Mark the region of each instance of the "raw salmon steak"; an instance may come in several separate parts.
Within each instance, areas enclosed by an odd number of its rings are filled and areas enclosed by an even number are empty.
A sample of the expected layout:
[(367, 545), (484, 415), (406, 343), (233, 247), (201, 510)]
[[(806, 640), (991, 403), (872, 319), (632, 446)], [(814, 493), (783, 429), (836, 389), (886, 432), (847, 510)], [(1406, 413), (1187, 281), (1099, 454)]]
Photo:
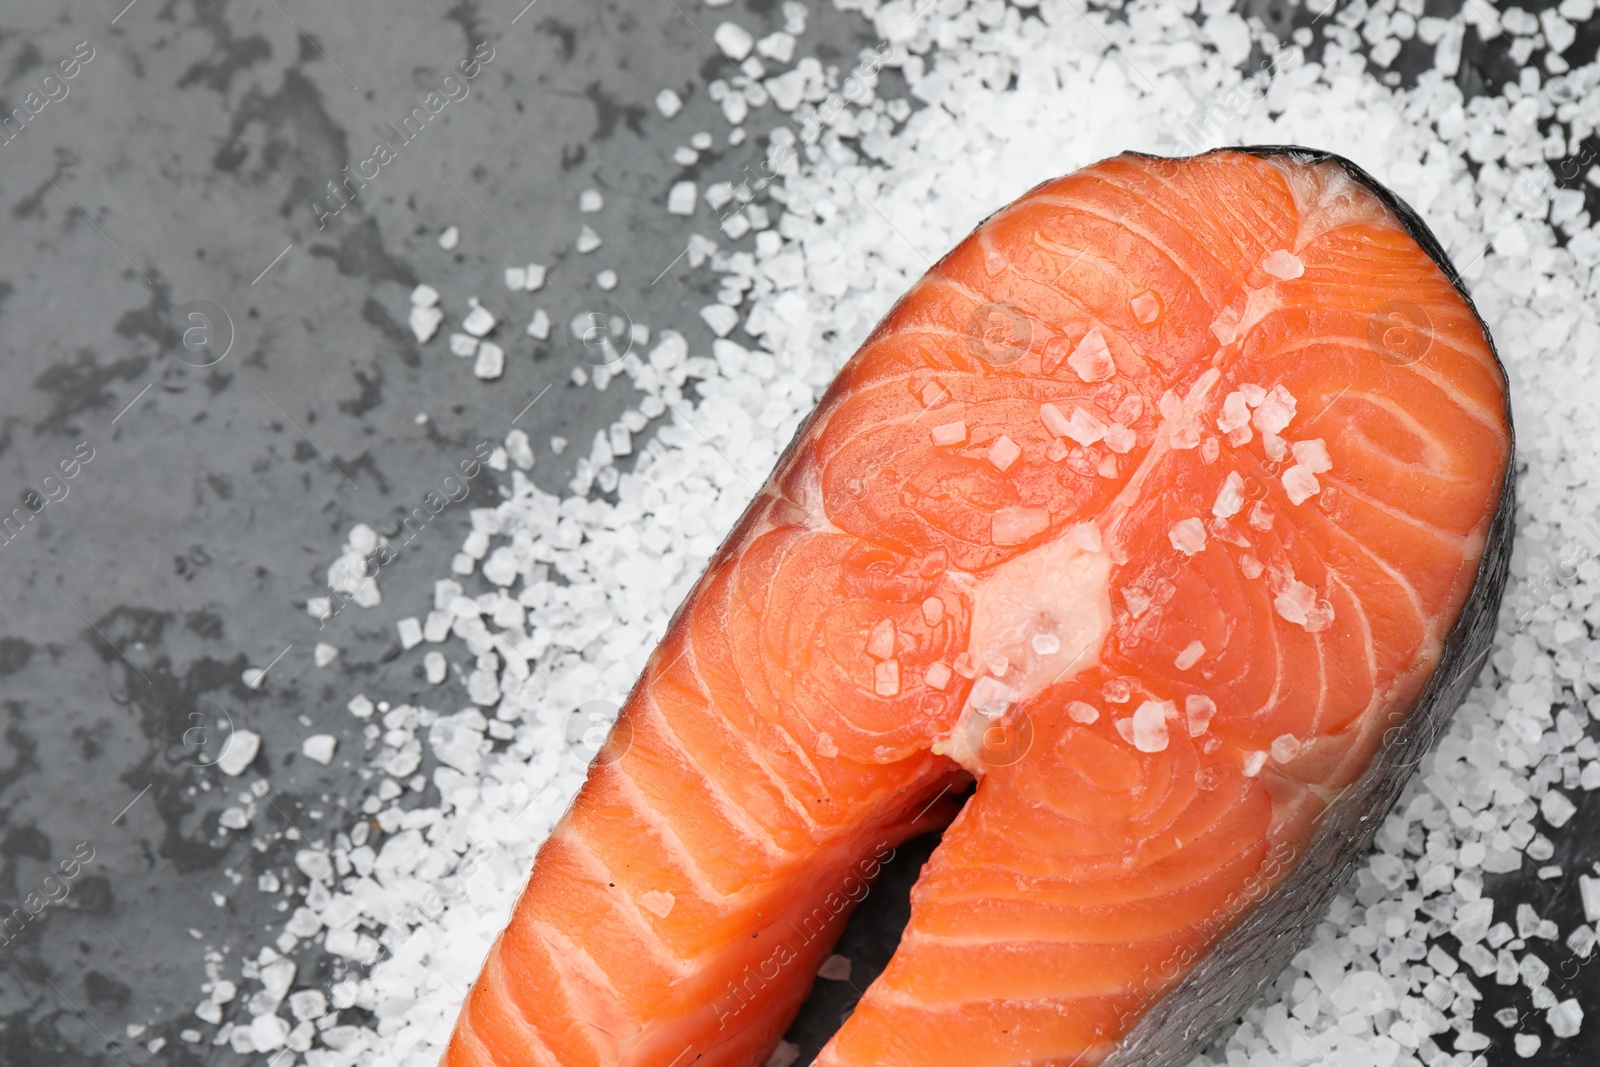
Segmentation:
[(911, 918), (892, 960), (815, 1062), (833, 1067), (1180, 1064), (1281, 970), (1325, 908), (1486, 657), (1508, 562), (1513, 481), (1506, 381), (1484, 327), (1435, 240), (1411, 210), (1342, 158), (1267, 146), (1172, 160), (1126, 154), (1042, 185), (990, 218), (917, 282), (843, 369), (674, 620), (569, 811), (539, 852), (528, 885), (466, 1001), (444, 1063), (584, 1067), (761, 1067), (796, 1013), (851, 911), (898, 842), (948, 824), (912, 895)]

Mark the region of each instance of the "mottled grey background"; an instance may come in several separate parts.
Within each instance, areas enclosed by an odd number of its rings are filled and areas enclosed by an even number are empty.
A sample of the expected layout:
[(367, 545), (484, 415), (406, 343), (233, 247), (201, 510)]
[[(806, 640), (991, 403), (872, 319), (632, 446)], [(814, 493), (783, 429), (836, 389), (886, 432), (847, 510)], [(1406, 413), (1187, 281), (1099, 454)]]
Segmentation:
[[(84, 841), (94, 852), (65, 899), (0, 947), (0, 1064), (236, 1064), (231, 1050), (177, 1040), (195, 1021), (204, 946), (226, 946), (233, 975), (239, 953), (266, 942), (284, 917), (254, 885), (258, 872), (289, 866), (294, 825), (316, 838), (346, 825), (368, 786), (355, 774), (361, 726), (343, 707), (357, 689), (398, 701), (425, 691), (395, 639), (394, 621), (421, 612), (467, 530), (467, 505), (446, 510), (381, 577), (382, 606), (344, 611), (320, 631), (303, 610), (354, 522), (387, 530), (483, 438), (499, 439), (528, 401), (553, 386), (521, 421), (535, 442), (538, 484), (561, 492), (589, 438), (629, 403), (625, 382), (604, 393), (565, 384), (575, 358), (560, 338), (537, 344), (520, 332), (536, 305), (561, 324), (588, 298), (602, 266), (621, 275), (613, 298), (637, 321), (694, 332), (712, 287), (680, 263), (652, 286), (710, 215), (684, 221), (663, 211), (672, 181), (735, 179), (757, 146), (726, 147), (728, 125), (704, 94), (707, 82), (733, 73), (703, 35), (730, 15), (759, 35), (781, 27), (777, 0), (706, 11), (697, 0), (418, 2), (254, 0), (116, 0), (0, 4), (0, 114), (20, 105), (50, 67), (86, 40), (94, 58), (0, 153), (0, 508), (34, 507), (61, 488), (41, 480), (78, 449), (94, 456), (0, 552), (0, 911), (3, 915)], [(342, 213), (319, 229), (312, 199), (484, 40), (495, 50), (467, 99), (450, 104)], [(484, 384), (438, 340), (419, 347), (405, 324), (408, 290), (421, 280), (442, 290), (449, 331), (475, 293), (501, 318), (507, 372)], [(905, 848), (845, 937), (860, 987), (882, 966), (904, 920), (906, 891), (930, 844)], [(865, 22), (816, 0), (799, 52), (848, 65), (870, 41)], [(236, 780), (206, 765), (205, 740), (224, 718), (263, 735), (261, 756)], [(844, 983), (825, 983), (791, 1036), (814, 1050), (856, 998)], [(247, 832), (219, 835), (216, 817), (251, 780), (272, 785)], [(1471, 49), (1461, 83), (1473, 93), (1514, 73), (1491, 46)], [(506, 292), (501, 270), (531, 260), (552, 265), (548, 288), (532, 297)], [(209, 349), (186, 351), (181, 340), (192, 309), (222, 310)], [(671, 163), (671, 150), (704, 128), (719, 145), (687, 171)], [(301, 758), (299, 740), (315, 731), (342, 739), (333, 766)], [(670, 123), (651, 104), (659, 87), (675, 86), (689, 103)], [(601, 251), (580, 258), (571, 243), (585, 221), (603, 236)], [(606, 195), (603, 213), (579, 217), (577, 193), (593, 185)], [(1309, 20), (1288, 7), (1250, 4), (1273, 24)], [(316, 669), (310, 655), (318, 639), (342, 649), (334, 666)], [(461, 246), (446, 254), (435, 238), (450, 223), (461, 226)], [(272, 663), (263, 688), (245, 688), (241, 672)], [(301, 952), (300, 985), (317, 984), (313, 952)], [(490, 480), (477, 480), (472, 504), (494, 501)], [(564, 458), (550, 454), (552, 434), (575, 442)], [(431, 690), (432, 707), (465, 695)]]

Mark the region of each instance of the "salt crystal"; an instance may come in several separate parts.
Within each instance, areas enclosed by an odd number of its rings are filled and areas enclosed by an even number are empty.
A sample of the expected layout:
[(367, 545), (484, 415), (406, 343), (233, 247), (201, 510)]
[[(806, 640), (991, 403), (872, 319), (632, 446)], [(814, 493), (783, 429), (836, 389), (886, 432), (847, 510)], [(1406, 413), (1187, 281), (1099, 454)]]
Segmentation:
[(1265, 395), (1253, 415), (1252, 421), (1255, 428), (1266, 434), (1280, 434), (1290, 423), (1296, 413), (1296, 399), (1282, 385), (1278, 385)]
[(437, 289), (425, 283), (419, 283), (412, 291), (409, 298), (411, 305), (419, 307), (434, 307), (440, 301), (440, 294)]
[(923, 601), (922, 611), (925, 622), (930, 626), (938, 625), (945, 613), (944, 601), (938, 597), (928, 597)]
[(700, 314), (702, 319), (718, 338), (726, 337), (738, 323), (738, 312), (733, 308), (721, 303), (701, 307)]
[(423, 641), (423, 633), (421, 623), (415, 616), (400, 620), (397, 624), (398, 635), (403, 649), (408, 650)]
[(780, 1040), (765, 1063), (762, 1067), (792, 1067), (798, 1061), (802, 1054), (799, 1046), (785, 1040)]
[(865, 647), (868, 655), (878, 660), (889, 660), (894, 654), (896, 639), (896, 629), (892, 621), (884, 618), (876, 624), (870, 633)]
[(1236, 514), (1242, 509), (1244, 502), (1244, 481), (1237, 472), (1229, 472), (1223, 483), (1212, 509), (1213, 515), (1221, 519), (1226, 519)]
[(1296, 442), (1291, 445), (1291, 450), (1297, 464), (1314, 474), (1326, 472), (1332, 468), (1332, 463), (1324, 441), (1320, 438)]
[(1286, 763), (1294, 759), (1301, 749), (1301, 741), (1292, 734), (1286, 733), (1275, 738), (1270, 747), (1270, 753), (1274, 761), (1281, 763)]
[(694, 182), (685, 180), (674, 183), (670, 188), (667, 201), (667, 210), (671, 215), (688, 216), (694, 214), (697, 201), (697, 187)]
[(1591, 923), (1600, 922), (1600, 878), (1591, 877), (1587, 875), (1579, 875), (1580, 896), (1586, 920)]
[(1296, 464), (1284, 470), (1281, 480), (1286, 493), (1292, 505), (1300, 505), (1306, 500), (1320, 492), (1320, 485), (1310, 470), (1302, 465)]
[(588, 188), (580, 192), (579, 199), (579, 210), (583, 213), (598, 213), (603, 209), (604, 203), (603, 195), (598, 189)]
[(1076, 545), (1087, 553), (1098, 553), (1102, 547), (1102, 536), (1098, 527), (1092, 522), (1086, 522), (1075, 525), (1072, 530), (1073, 538)]
[(1129, 304), (1130, 313), (1138, 324), (1148, 327), (1155, 324), (1162, 316), (1163, 304), (1159, 295), (1153, 290), (1146, 290), (1131, 298)]
[(655, 97), (655, 107), (664, 118), (671, 119), (682, 110), (683, 103), (679, 94), (670, 88), (662, 88)]
[(451, 225), (442, 232), (438, 239), (438, 245), (442, 250), (451, 251), (455, 249), (459, 243), (460, 233), (458, 226)]
[(474, 367), (474, 375), (480, 379), (487, 380), (498, 379), (504, 372), (504, 351), (496, 342), (484, 341), (479, 346)]
[(1304, 265), (1300, 258), (1287, 250), (1279, 249), (1268, 254), (1260, 263), (1261, 270), (1272, 277), (1282, 280), (1291, 280), (1301, 277), (1304, 273)]
[(1584, 1014), (1583, 1010), (1578, 1000), (1569, 998), (1548, 1009), (1546, 1013), (1546, 1022), (1555, 1037), (1564, 1039), (1575, 1037), (1580, 1032)]
[(1021, 448), (1006, 435), (1002, 434), (993, 443), (987, 453), (988, 460), (994, 467), (1003, 472), (1009, 469), (1021, 455)]
[(332, 759), (337, 742), (336, 738), (328, 734), (318, 734), (307, 737), (303, 742), (301, 750), (303, 755), (317, 763), (327, 765)]
[(1174, 711), (1173, 705), (1167, 702), (1151, 700), (1143, 703), (1136, 709), (1131, 721), (1132, 743), (1139, 751), (1149, 753), (1164, 751), (1168, 746), (1169, 740), (1166, 716)]
[(1031, 637), (1030, 644), (1035, 653), (1041, 656), (1047, 656), (1052, 655), (1059, 651), (1061, 646), (1059, 638), (1055, 634), (1037, 633)]
[(1082, 446), (1088, 447), (1105, 437), (1106, 425), (1080, 407), (1074, 407), (1063, 431), (1064, 435)]
[(1537, 1053), (1543, 1041), (1537, 1034), (1519, 1033), (1514, 1036), (1513, 1045), (1516, 1055), (1522, 1058), (1531, 1058)]
[(1187, 731), (1192, 738), (1206, 733), (1217, 709), (1215, 702), (1209, 697), (1199, 694), (1191, 694), (1185, 698), (1185, 711)]
[(370, 717), (374, 711), (374, 703), (363, 694), (359, 694), (349, 700), (346, 706), (351, 714), (358, 718), (364, 719)]
[(1111, 451), (1120, 454), (1125, 454), (1135, 446), (1137, 437), (1136, 432), (1115, 421), (1106, 428), (1104, 435), (1105, 444)]
[(981, 714), (990, 719), (999, 718), (1021, 695), (1015, 690), (989, 675), (984, 675), (976, 681), (969, 695), (969, 704)]
[(496, 317), (480, 304), (472, 308), (462, 322), (462, 329), (468, 334), (474, 337), (481, 338), (487, 335), (496, 325)]
[(412, 306), (408, 314), (408, 323), (418, 343), (426, 343), (435, 335), (444, 318), (443, 312), (435, 307)]
[(228, 738), (221, 753), (216, 761), (216, 766), (226, 774), (235, 777), (243, 773), (255, 759), (260, 749), (261, 741), (260, 735), (247, 729), (234, 729)]
[(1540, 801), (1540, 811), (1546, 822), (1557, 829), (1567, 824), (1576, 812), (1576, 807), (1560, 790), (1551, 790)]
[(1204, 549), (1206, 542), (1206, 535), (1203, 523), (1198, 518), (1187, 518), (1176, 523), (1169, 529), (1169, 540), (1175, 550), (1191, 556)]
[(1242, 772), (1245, 777), (1256, 777), (1265, 765), (1268, 758), (1268, 753), (1264, 751), (1255, 751), (1246, 754), (1242, 764)]
[(965, 442), (967, 438), (967, 428), (962, 420), (933, 427), (929, 434), (934, 445), (943, 446), (949, 446)]
[(513, 291), (521, 291), (526, 281), (526, 272), (524, 267), (518, 266), (504, 269), (504, 281), (507, 288)]
[(752, 51), (755, 41), (750, 32), (732, 22), (725, 21), (719, 24), (713, 32), (712, 38), (716, 45), (726, 56), (735, 61), (743, 60)]
[(951, 668), (942, 662), (936, 662), (928, 666), (924, 673), (925, 684), (930, 688), (941, 691), (945, 689), (952, 677)]
[(1075, 372), (1081, 381), (1091, 383), (1108, 380), (1116, 375), (1116, 366), (1099, 327), (1095, 327), (1086, 334), (1066, 360), (1067, 365)]
[(1241, 573), (1248, 579), (1253, 580), (1259, 577), (1263, 573), (1264, 567), (1262, 563), (1252, 555), (1246, 554), (1241, 556), (1239, 562)]
[(1217, 428), (1226, 434), (1248, 426), (1251, 416), (1243, 391), (1232, 391), (1225, 397), (1221, 413), (1216, 421)]
[(1082, 701), (1072, 701), (1067, 706), (1067, 714), (1073, 721), (1083, 724), (1092, 724), (1098, 720), (1100, 713), (1094, 706)]
[(478, 339), (466, 333), (453, 333), (449, 340), (449, 349), (453, 355), (463, 358), (474, 355), (479, 345)]
[(314, 647), (314, 661), (317, 667), (326, 667), (337, 658), (339, 651), (335, 646), (319, 641)]
[(1193, 666), (1204, 656), (1207, 647), (1201, 642), (1197, 640), (1190, 642), (1178, 655), (1173, 663), (1178, 670), (1186, 670)]

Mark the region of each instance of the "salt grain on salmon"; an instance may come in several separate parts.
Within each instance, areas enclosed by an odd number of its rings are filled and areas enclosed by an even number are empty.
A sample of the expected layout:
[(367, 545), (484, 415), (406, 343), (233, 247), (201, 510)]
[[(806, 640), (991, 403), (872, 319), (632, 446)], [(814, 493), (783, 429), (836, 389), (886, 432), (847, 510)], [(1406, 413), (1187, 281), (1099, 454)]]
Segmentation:
[(1080, 380), (1086, 383), (1095, 383), (1108, 380), (1116, 375), (1116, 366), (1100, 328), (1096, 327), (1087, 332), (1067, 360), (1067, 364), (1077, 375)]
[(1201, 642), (1197, 640), (1191, 642), (1178, 654), (1174, 661), (1174, 666), (1179, 670), (1187, 670), (1193, 666), (1204, 656), (1207, 647)]
[(1100, 716), (1099, 710), (1092, 705), (1082, 701), (1073, 701), (1068, 703), (1066, 709), (1068, 717), (1073, 721), (1084, 725), (1096, 723)]
[(1164, 701), (1144, 701), (1135, 711), (1129, 723), (1130, 741), (1139, 752), (1152, 753), (1165, 751), (1170, 743), (1166, 717), (1175, 710), (1172, 704)]
[(1206, 733), (1218, 707), (1211, 698), (1202, 694), (1190, 694), (1185, 699), (1185, 714), (1187, 731), (1191, 737), (1197, 737)]
[(1296, 401), (1293, 395), (1281, 385), (1275, 385), (1263, 398), (1253, 414), (1252, 424), (1264, 434), (1276, 435), (1281, 433), (1291, 422), (1296, 412)]
[(1219, 519), (1227, 519), (1238, 513), (1242, 508), (1245, 500), (1243, 478), (1236, 472), (1229, 472), (1222, 485), (1212, 509), (1213, 515)]
[(1274, 739), (1269, 750), (1272, 759), (1279, 763), (1286, 763), (1292, 760), (1300, 751), (1302, 747), (1300, 740), (1294, 734), (1286, 733)]
[(1168, 537), (1172, 547), (1178, 551), (1191, 556), (1204, 549), (1206, 542), (1206, 535), (1203, 523), (1197, 518), (1189, 518), (1179, 521), (1170, 528)]
[(1292, 505), (1299, 505), (1320, 492), (1320, 485), (1311, 470), (1305, 466), (1296, 464), (1287, 468), (1280, 477), (1285, 492)]
[(924, 673), (924, 682), (930, 688), (940, 691), (944, 690), (951, 680), (952, 672), (948, 665), (942, 662), (935, 662), (927, 667)]
[(1021, 455), (1021, 449), (1011, 438), (1002, 434), (993, 443), (987, 453), (988, 460), (995, 468), (1003, 472), (1008, 470)]
[(866, 652), (876, 660), (889, 660), (894, 654), (896, 639), (896, 630), (892, 621), (885, 619), (875, 625), (866, 644)]
[(1153, 290), (1146, 290), (1130, 298), (1129, 307), (1134, 320), (1142, 326), (1151, 326), (1160, 320), (1163, 310), (1163, 303), (1159, 295)]
[(1251, 415), (1243, 392), (1236, 390), (1227, 395), (1224, 400), (1221, 413), (1215, 423), (1223, 433), (1230, 433), (1248, 425)]
[(940, 425), (932, 428), (929, 435), (934, 445), (946, 447), (962, 443), (967, 440), (967, 429), (963, 420)]
[(1093, 445), (1105, 436), (1106, 425), (1080, 407), (1074, 407), (1064, 430), (1064, 434), (1081, 446)]
[(1135, 446), (1137, 439), (1136, 432), (1119, 422), (1114, 422), (1107, 427), (1104, 436), (1104, 441), (1107, 448), (1118, 454), (1126, 454)]
[(1324, 442), (1321, 438), (1295, 442), (1290, 447), (1296, 463), (1314, 474), (1323, 473), (1332, 469), (1332, 462)]

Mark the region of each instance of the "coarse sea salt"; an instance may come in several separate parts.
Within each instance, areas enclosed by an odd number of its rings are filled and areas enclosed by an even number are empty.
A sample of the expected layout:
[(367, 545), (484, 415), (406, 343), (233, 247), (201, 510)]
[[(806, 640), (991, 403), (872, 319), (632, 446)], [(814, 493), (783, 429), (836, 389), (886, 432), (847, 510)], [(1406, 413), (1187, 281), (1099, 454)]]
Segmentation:
[[(292, 1037), (284, 997), (263, 982), (277, 948), (250, 957), (241, 995), (222, 997), (224, 953), (207, 960), (212, 991), (195, 1015), (221, 1044), (300, 1046), (311, 1067), (436, 1064), (465, 989), (521, 887), (534, 851), (582, 780), (586, 763), (649, 652), (760, 479), (839, 366), (926, 265), (917, 249), (944, 249), (1032, 184), (1129, 148), (1183, 154), (1216, 143), (1305, 143), (1357, 159), (1422, 211), (1458, 264), (1512, 371), (1521, 461), (1537, 470), (1519, 483), (1519, 536), (1497, 642), (1470, 697), (1420, 767), (1311, 942), (1197, 1065), (1301, 1062), (1310, 1047), (1331, 1064), (1465, 1064), (1488, 1043), (1473, 1023), (1481, 985), (1512, 976), (1502, 995), (1533, 1011), (1513, 1041), (1523, 1055), (1582, 1030), (1582, 1005), (1551, 993), (1548, 972), (1595, 949), (1590, 925), (1531, 949), (1496, 912), (1484, 875), (1544, 864), (1566, 808), (1551, 796), (1600, 787), (1590, 705), (1600, 694), (1600, 654), (1583, 618), (1600, 599), (1600, 565), (1558, 566), (1594, 538), (1582, 524), (1600, 505), (1600, 480), (1587, 457), (1600, 433), (1600, 387), (1585, 362), (1600, 341), (1595, 295), (1600, 236), (1544, 163), (1546, 134), (1580, 135), (1571, 105), (1600, 85), (1595, 68), (1526, 70), (1516, 91), (1464, 101), (1454, 81), (1466, 33), (1499, 33), (1495, 10), (1475, 3), (1453, 18), (1414, 17), (1405, 3), (1348, 19), (1349, 5), (1281, 49), (1224, 4), (1206, 2), (1198, 14), (1151, 0), (1084, 9), (1056, 0), (975, 8), (955, 0), (937, 5), (871, 4), (888, 60), (910, 86), (915, 100), (875, 100), (875, 77), (834, 108), (827, 67), (805, 55), (786, 73), (760, 76), (739, 97), (753, 132), (771, 115), (772, 216), (760, 231), (740, 212), (759, 257), (691, 237), (688, 263), (720, 274), (730, 301), (702, 314), (718, 338), (743, 323), (768, 369), (729, 371), (667, 330), (620, 365), (660, 428), (634, 442), (635, 466), (622, 473), (609, 443), (582, 456), (567, 496), (546, 495), (513, 469), (501, 504), (472, 513), (490, 552), (464, 553), (462, 583), (477, 583), (498, 551), (512, 580), (495, 589), (526, 616), (460, 595), (465, 607), (420, 659), (441, 686), (452, 661), (475, 706), (466, 714), (351, 699), (374, 747), (361, 758), (378, 781), (358, 820), (322, 836), (335, 870), (327, 882), (307, 877), (305, 903), (275, 936), (313, 941), (340, 962), (320, 1007), (303, 997), (295, 1025), (352, 1007), (370, 1013)], [(1268, 448), (1317, 475), (1320, 461), (1282, 437), (1297, 416), (1294, 396), (1268, 379), (1231, 393), (1212, 416), (1235, 447), (1251, 443), (1253, 416)], [(1356, 50), (1391, 59), (1405, 33), (1435, 49), (1435, 65), (1404, 89), (1386, 86)], [(1518, 42), (1566, 41), (1580, 0), (1564, 0), (1561, 18), (1502, 12)], [(415, 886), (457, 877), (467, 890), (435, 915), (405, 910)], [(1119, 409), (1103, 440), (1114, 453), (1131, 450), (1140, 414)], [(1128, 298), (1134, 323), (1153, 328), (1163, 311), (1156, 293)], [(1275, 57), (1261, 82), (1245, 83), (1243, 66), (1258, 43)], [(1600, 922), (1600, 879), (1578, 877), (1588, 920)], [(343, 577), (339, 592), (377, 603), (371, 576)], [(1188, 733), (1207, 736), (1212, 710), (1185, 700)], [(667, 194), (673, 213), (695, 211), (696, 188), (686, 181)], [(804, 5), (783, 4), (783, 33), (804, 33)], [(753, 51), (777, 64), (792, 45), (762, 37)], [(1259, 502), (1247, 507), (1251, 530), (1272, 530), (1272, 512)], [(1244, 773), (1265, 774), (1269, 752), (1240, 753)], [(222, 825), (245, 830), (248, 804), (228, 807)], [(1132, 690), (1118, 679), (1103, 689), (1108, 703), (1127, 703)], [(1288, 605), (1311, 622), (1322, 605), (1299, 594)], [(1068, 717), (1089, 724), (1100, 712), (1081, 701)], [(799, 1051), (785, 1042), (772, 1067), (788, 1067)], [(1262, 563), (1241, 554), (1240, 573), (1260, 578)], [(333, 606), (316, 595), (307, 610), (326, 621)], [(703, 132), (689, 141), (701, 153), (715, 142)], [(439, 803), (419, 806), (430, 780)], [(1317, 63), (1300, 50), (1319, 36)]]

